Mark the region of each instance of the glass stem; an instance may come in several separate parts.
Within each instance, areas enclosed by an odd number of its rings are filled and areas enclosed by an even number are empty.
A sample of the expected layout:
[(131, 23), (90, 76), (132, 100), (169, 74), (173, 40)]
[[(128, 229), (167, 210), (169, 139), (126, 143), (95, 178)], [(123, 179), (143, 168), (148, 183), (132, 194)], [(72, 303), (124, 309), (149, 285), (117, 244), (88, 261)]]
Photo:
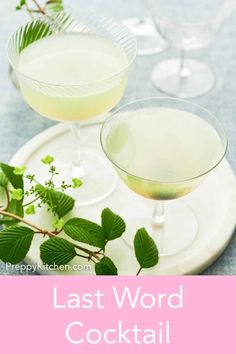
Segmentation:
[(181, 93), (182, 89), (182, 85), (186, 79), (187, 80), (191, 75), (191, 72), (189, 68), (186, 67), (185, 62), (185, 50), (181, 49), (180, 54), (180, 62), (178, 72), (178, 81), (177, 92), (177, 96)]
[(164, 223), (164, 214), (165, 216), (164, 202), (162, 201), (156, 201), (155, 204), (152, 217), (153, 223), (157, 225), (160, 225)]
[(81, 131), (80, 124), (76, 122), (71, 124), (71, 131), (73, 138), (73, 147), (72, 166), (72, 176), (80, 179), (81, 178), (84, 176), (84, 169), (82, 164), (81, 155), (81, 142), (80, 129)]
[(143, 14), (139, 16), (139, 23), (141, 26), (144, 22), (145, 24), (146, 7), (145, 5), (147, 4), (143, 3), (143, 0), (139, 0), (137, 3), (137, 13), (141, 13)]
[(185, 50), (181, 49), (180, 54), (180, 58), (179, 73), (180, 81), (181, 79), (185, 79), (187, 78), (191, 75), (191, 71), (186, 67), (185, 62), (185, 58), (186, 54)]
[(139, 17), (139, 25), (143, 25), (141, 24), (145, 23), (145, 18), (143, 17)]

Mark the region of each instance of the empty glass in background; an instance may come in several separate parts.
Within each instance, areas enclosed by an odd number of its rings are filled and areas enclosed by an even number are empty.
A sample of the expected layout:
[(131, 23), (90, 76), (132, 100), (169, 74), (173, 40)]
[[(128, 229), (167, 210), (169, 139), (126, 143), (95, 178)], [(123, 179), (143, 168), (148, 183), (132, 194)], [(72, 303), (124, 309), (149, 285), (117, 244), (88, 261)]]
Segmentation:
[[(80, 121), (90, 119), (107, 112), (114, 107), (123, 96), (127, 83), (130, 66), (136, 57), (137, 45), (135, 37), (124, 25), (109, 18), (100, 17), (93, 13), (85, 12), (78, 12), (78, 14), (69, 15), (62, 13), (52, 19), (44, 17), (32, 21), (19, 28), (11, 37), (8, 44), (8, 58), (17, 75), (22, 95), (28, 104), (37, 112), (43, 116), (53, 120), (71, 122), (72, 137), (62, 146), (49, 153), (55, 156), (60, 172), (60, 177), (68, 183), (73, 178), (83, 179), (83, 187), (74, 191), (73, 196), (79, 204), (79, 206), (92, 204), (107, 197), (117, 185), (117, 180), (113, 170), (109, 168), (106, 160), (100, 151), (89, 146), (81, 146)], [(24, 32), (34, 36), (34, 43), (28, 44)], [(43, 72), (35, 76), (38, 68), (42, 68)], [(46, 45), (40, 47), (40, 43)]]
[(225, 155), (227, 147), (227, 139), (221, 123), (208, 111), (198, 105), (183, 100), (172, 98), (148, 98), (132, 102), (116, 111), (105, 121), (101, 133), (101, 141), (104, 152), (113, 165), (123, 182), (132, 190), (144, 198), (139, 200), (130, 198), (125, 212), (123, 210), (119, 211), (128, 222), (128, 231), (124, 239), (127, 244), (132, 247), (134, 232), (144, 226), (157, 243), (161, 255), (166, 256), (178, 253), (192, 245), (198, 234), (198, 221), (194, 211), (188, 203), (180, 198), (190, 193), (200, 185), (205, 178), (221, 161)]
[(188, 51), (205, 47), (210, 43), (220, 29), (226, 17), (230, 15), (236, 7), (235, 0), (147, 0), (150, 13), (157, 28), (165, 39), (167, 40), (170, 46), (180, 49), (180, 57), (166, 60), (156, 65), (151, 74), (151, 78), (156, 87), (162, 91), (177, 97), (185, 98), (196, 97), (206, 93), (212, 89), (215, 83), (215, 76), (210, 67), (203, 61), (184, 57)]
[(162, 52), (166, 50), (168, 46), (168, 44), (156, 29), (152, 19), (149, 15), (147, 18), (148, 13), (147, 0), (135, 0), (137, 4), (137, 12), (140, 13), (140, 17), (133, 17), (125, 19), (123, 22), (130, 30), (136, 37), (138, 44), (138, 55), (148, 55), (157, 54)]

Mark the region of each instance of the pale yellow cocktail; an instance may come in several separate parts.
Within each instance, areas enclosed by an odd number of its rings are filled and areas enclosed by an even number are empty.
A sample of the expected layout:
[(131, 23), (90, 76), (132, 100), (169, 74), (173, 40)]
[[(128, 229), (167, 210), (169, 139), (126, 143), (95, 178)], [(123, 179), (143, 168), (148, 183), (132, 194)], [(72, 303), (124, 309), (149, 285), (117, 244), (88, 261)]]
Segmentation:
[[(22, 51), (19, 60), (18, 68), (22, 74), (36, 81), (43, 82), (40, 86), (35, 85), (36, 82), (20, 81), (21, 90), (25, 99), (32, 108), (42, 115), (54, 120), (73, 121), (87, 119), (108, 111), (117, 104), (124, 92), (127, 80), (127, 73), (119, 75), (123, 68), (128, 65), (128, 58), (123, 48), (117, 43), (111, 40), (95, 34), (75, 33), (60, 33), (42, 39), (32, 44)], [(43, 83), (48, 84), (45, 88)], [(82, 91), (79, 86), (83, 87)], [(109, 82), (105, 81), (109, 78)], [(65, 87), (64, 91), (61, 87)]]
[[(8, 44), (8, 55), (9, 61), (16, 74), (22, 95), (27, 103), (42, 116), (58, 121), (71, 122), (71, 128), (72, 134), (66, 136), (67, 142), (60, 140), (63, 135), (55, 135), (50, 152), (58, 162), (58, 168), (63, 179), (70, 183), (72, 178), (81, 179), (84, 187), (70, 194), (78, 201), (79, 206), (92, 204), (105, 198), (113, 191), (117, 184), (116, 176), (99, 149), (99, 132), (95, 133), (87, 122), (82, 126), (87, 132), (82, 133), (79, 122), (105, 114), (112, 109), (123, 96), (127, 83), (129, 71), (137, 53), (137, 45), (134, 35), (121, 23), (106, 17), (101, 17), (94, 13), (80, 11), (72, 14), (62, 12), (51, 16), (43, 16), (25, 24), (12, 34)], [(86, 144), (81, 146), (81, 137), (84, 133)], [(64, 128), (66, 134), (67, 124)]]

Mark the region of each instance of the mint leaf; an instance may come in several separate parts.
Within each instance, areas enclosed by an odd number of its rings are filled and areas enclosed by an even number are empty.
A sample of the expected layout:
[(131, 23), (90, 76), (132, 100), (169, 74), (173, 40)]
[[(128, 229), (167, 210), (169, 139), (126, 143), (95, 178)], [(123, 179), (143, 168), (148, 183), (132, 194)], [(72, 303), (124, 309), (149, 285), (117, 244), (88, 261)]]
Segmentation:
[(0, 187), (4, 187), (3, 188), (7, 187), (8, 183), (8, 179), (7, 178), (3, 172), (0, 172)]
[(27, 47), (34, 42), (45, 37), (49, 36), (53, 33), (53, 29), (51, 27), (48, 23), (46, 23), (44, 18), (40, 18), (38, 19), (33, 21), (29, 23), (24, 28), (22, 27), (19, 33), (18, 38), (17, 45), (18, 43), (18, 52), (19, 54)]
[(96, 275), (118, 275), (117, 267), (114, 264), (111, 259), (107, 257), (103, 257), (97, 264), (96, 262), (95, 269)]
[(122, 235), (125, 231), (126, 227), (124, 220), (121, 217), (114, 213), (108, 208), (107, 208), (103, 210), (102, 215), (102, 227), (107, 241), (108, 240), (113, 240), (122, 236)]
[(76, 256), (76, 252), (74, 247), (71, 243), (66, 240), (61, 238), (55, 237), (56, 238), (51, 238), (45, 242), (40, 246), (40, 256), (42, 261), (46, 264), (50, 265), (54, 265), (54, 264), (58, 266), (67, 264), (68, 263)]
[(13, 167), (9, 165), (2, 163), (0, 163), (0, 167), (3, 172), (11, 184), (15, 189), (19, 189), (18, 188), (23, 190), (24, 188), (23, 178), (21, 175), (17, 175), (14, 173), (15, 167)]
[(17, 200), (12, 199), (9, 204), (7, 211), (18, 216), (23, 218), (24, 216), (24, 210), (22, 204), (22, 200), (19, 201)]
[(66, 222), (66, 223), (63, 228), (64, 232), (73, 239), (80, 242), (88, 244), (95, 247), (104, 248), (106, 242), (102, 227), (97, 224), (85, 219), (79, 218), (73, 218)]
[[(12, 199), (9, 204), (9, 205), (7, 209), (8, 212), (16, 215), (22, 218), (24, 217), (24, 210), (22, 204), (22, 200), (18, 201), (19, 200)], [(7, 216), (4, 216), (0, 221), (0, 225), (13, 225), (18, 223), (20, 222), (15, 219)]]
[(134, 241), (135, 254), (141, 268), (149, 268), (153, 267), (158, 264), (159, 258), (159, 253), (156, 245), (154, 241), (149, 235), (145, 229), (146, 228), (142, 228), (137, 231)]
[(57, 191), (46, 188), (41, 185), (36, 185), (35, 190), (37, 195), (39, 196), (43, 203), (47, 204), (54, 213), (57, 214), (58, 218), (60, 219), (62, 218), (73, 209), (74, 205), (75, 202), (73, 198), (61, 192), (57, 192)]
[(24, 26), (18, 31), (17, 42), (17, 49), (19, 54), (27, 47), (34, 42), (43, 38), (47, 37), (51, 35), (55, 32), (61, 32), (67, 29), (71, 24), (73, 20), (71, 15), (66, 12), (60, 13), (55, 12), (51, 12), (49, 16), (42, 16), (30, 22)]
[(6, 226), (10, 226), (14, 225), (18, 223), (16, 220), (9, 218), (3, 218), (1, 219), (0, 220), (0, 225), (4, 225), (6, 228)]
[(23, 226), (19, 227), (14, 226), (6, 229), (0, 232), (0, 259), (5, 262), (9, 262), (13, 264), (18, 263), (24, 259), (28, 252), (35, 232), (31, 229)]

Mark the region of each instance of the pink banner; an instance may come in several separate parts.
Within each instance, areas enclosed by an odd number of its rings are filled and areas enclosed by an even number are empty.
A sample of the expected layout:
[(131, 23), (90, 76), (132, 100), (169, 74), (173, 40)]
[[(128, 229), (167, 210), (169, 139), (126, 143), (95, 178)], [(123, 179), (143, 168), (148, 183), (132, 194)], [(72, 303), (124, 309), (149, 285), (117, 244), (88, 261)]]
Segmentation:
[(190, 354), (208, 353), (220, 354), (224, 353), (235, 354), (236, 282), (236, 277), (1, 277), (0, 304), (1, 321), (0, 330), (1, 352), (8, 354), (22, 353), (29, 354), (55, 353), (60, 354), (111, 354), (153, 354)]

